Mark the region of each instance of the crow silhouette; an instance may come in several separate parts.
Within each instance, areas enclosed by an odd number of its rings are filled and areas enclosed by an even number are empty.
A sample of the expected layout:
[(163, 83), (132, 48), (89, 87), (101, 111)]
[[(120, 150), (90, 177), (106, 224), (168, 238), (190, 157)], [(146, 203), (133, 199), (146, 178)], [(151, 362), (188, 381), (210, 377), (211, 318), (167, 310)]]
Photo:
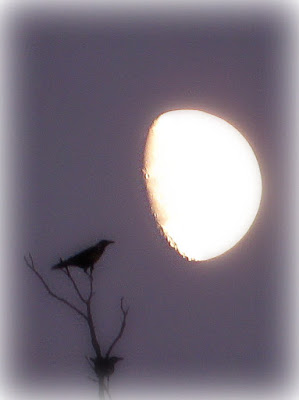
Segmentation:
[(114, 243), (114, 241), (108, 240), (102, 240), (94, 246), (90, 247), (83, 251), (65, 260), (60, 259), (60, 262), (52, 267), (53, 271), (54, 270), (70, 267), (68, 266), (75, 266), (83, 269), (86, 274), (89, 267), (91, 272), (93, 271), (94, 265), (99, 259), (102, 255), (105, 249), (109, 244)]
[(115, 357), (117, 356), (109, 357), (99, 357), (99, 356), (95, 358), (90, 358), (93, 364), (93, 369), (97, 376), (104, 378), (109, 378), (113, 373), (115, 368), (115, 364), (124, 359), (121, 357)]

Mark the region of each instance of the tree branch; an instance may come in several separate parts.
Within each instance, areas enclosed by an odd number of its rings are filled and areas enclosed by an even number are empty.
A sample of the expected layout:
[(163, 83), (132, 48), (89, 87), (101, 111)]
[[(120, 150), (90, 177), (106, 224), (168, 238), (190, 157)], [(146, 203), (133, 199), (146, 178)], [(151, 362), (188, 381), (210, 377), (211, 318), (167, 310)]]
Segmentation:
[(124, 308), (123, 303), (123, 296), (121, 299), (121, 309), (123, 316), (123, 317), (119, 333), (118, 334), (110, 346), (106, 354), (106, 357), (110, 357), (109, 356), (114, 347), (123, 335), (125, 327), (126, 327), (126, 320), (129, 309), (129, 307), (126, 309)]
[(111, 396), (109, 392), (109, 387), (106, 386), (104, 382), (103, 383), (104, 389), (107, 394), (107, 395), (109, 398), (110, 400), (111, 398)]
[(87, 300), (84, 298), (79, 289), (77, 284), (76, 283), (69, 270), (67, 266), (65, 271), (63, 268), (62, 271), (71, 281), (75, 290), (77, 293), (80, 299), (83, 303), (87, 304)]
[(89, 357), (87, 356), (85, 356), (86, 359), (88, 363), (92, 370), (94, 370), (94, 366), (91, 362)]
[(99, 383), (98, 380), (92, 377), (88, 376), (89, 379), (94, 382), (98, 384)]
[(98, 357), (102, 357), (101, 349), (96, 333), (92, 314), (91, 309), (91, 302), (93, 294), (93, 271), (91, 270), (89, 275), (90, 287), (90, 292), (88, 298), (86, 302), (87, 314), (87, 323), (89, 328), (91, 339), (92, 345), (94, 349), (96, 354)]
[(59, 301), (65, 304), (80, 315), (82, 317), (86, 320), (87, 320), (87, 315), (86, 315), (78, 308), (70, 302), (62, 297), (57, 295), (57, 294), (52, 291), (47, 283), (40, 273), (36, 270), (34, 262), (32, 257), (30, 253), (29, 254), (30, 263), (26, 256), (24, 256), (24, 259), (26, 264), (34, 273), (40, 280), (49, 294), (49, 295), (53, 297)]
[(94, 293), (93, 290), (93, 271), (92, 269), (89, 276), (90, 286), (90, 291), (87, 302), (91, 303), (91, 300)]

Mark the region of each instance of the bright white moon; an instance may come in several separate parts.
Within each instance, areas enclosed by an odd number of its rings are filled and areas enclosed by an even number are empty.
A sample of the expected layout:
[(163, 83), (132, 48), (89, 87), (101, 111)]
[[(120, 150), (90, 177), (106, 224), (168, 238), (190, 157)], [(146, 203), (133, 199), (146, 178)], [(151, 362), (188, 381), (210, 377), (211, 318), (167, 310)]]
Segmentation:
[(146, 143), (144, 162), (144, 175), (152, 209), (158, 224), (169, 243), (185, 258), (198, 261), (211, 259), (222, 254), (233, 247), (246, 233), (254, 221), (260, 205), (262, 190), (262, 181), (258, 162), (250, 145), (237, 129), (220, 118), (198, 110), (175, 110), (160, 115), (151, 126)]

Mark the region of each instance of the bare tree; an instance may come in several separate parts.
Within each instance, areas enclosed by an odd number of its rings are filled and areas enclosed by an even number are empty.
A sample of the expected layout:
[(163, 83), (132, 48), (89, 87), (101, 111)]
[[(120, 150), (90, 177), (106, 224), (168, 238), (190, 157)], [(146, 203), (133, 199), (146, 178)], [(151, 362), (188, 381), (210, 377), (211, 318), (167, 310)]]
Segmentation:
[(26, 265), (39, 279), (50, 296), (63, 303), (79, 315), (86, 323), (89, 331), (91, 342), (94, 352), (94, 356), (90, 357), (86, 356), (89, 365), (95, 374), (99, 387), (100, 398), (105, 398), (105, 393), (109, 398), (109, 378), (113, 373), (115, 368), (115, 364), (123, 358), (111, 355), (114, 348), (121, 338), (125, 329), (129, 307), (125, 308), (123, 296), (121, 299), (120, 306), (122, 317), (122, 321), (118, 333), (111, 343), (106, 352), (103, 352), (96, 331), (92, 311), (92, 299), (94, 294), (93, 283), (93, 269), (90, 269), (90, 273), (86, 274), (89, 282), (88, 296), (84, 296), (80, 290), (78, 285), (71, 273), (68, 267), (61, 270), (70, 281), (78, 297), (82, 304), (82, 309), (79, 308), (67, 299), (55, 293), (38, 270), (30, 253), (29, 256), (24, 258)]

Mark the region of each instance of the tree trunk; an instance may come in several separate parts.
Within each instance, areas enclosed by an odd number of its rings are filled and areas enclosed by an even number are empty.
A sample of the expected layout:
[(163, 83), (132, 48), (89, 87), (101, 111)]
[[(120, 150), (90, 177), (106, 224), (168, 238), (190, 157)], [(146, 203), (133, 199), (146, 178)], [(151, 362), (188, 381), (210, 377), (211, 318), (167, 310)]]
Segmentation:
[(91, 307), (90, 303), (88, 303), (87, 308), (87, 321), (90, 333), (92, 345), (96, 354), (97, 357), (101, 357), (101, 351), (98, 340), (97, 339), (91, 311)]
[(105, 398), (105, 393), (104, 378), (100, 377), (98, 378), (99, 386), (99, 396), (101, 400), (104, 400)]

